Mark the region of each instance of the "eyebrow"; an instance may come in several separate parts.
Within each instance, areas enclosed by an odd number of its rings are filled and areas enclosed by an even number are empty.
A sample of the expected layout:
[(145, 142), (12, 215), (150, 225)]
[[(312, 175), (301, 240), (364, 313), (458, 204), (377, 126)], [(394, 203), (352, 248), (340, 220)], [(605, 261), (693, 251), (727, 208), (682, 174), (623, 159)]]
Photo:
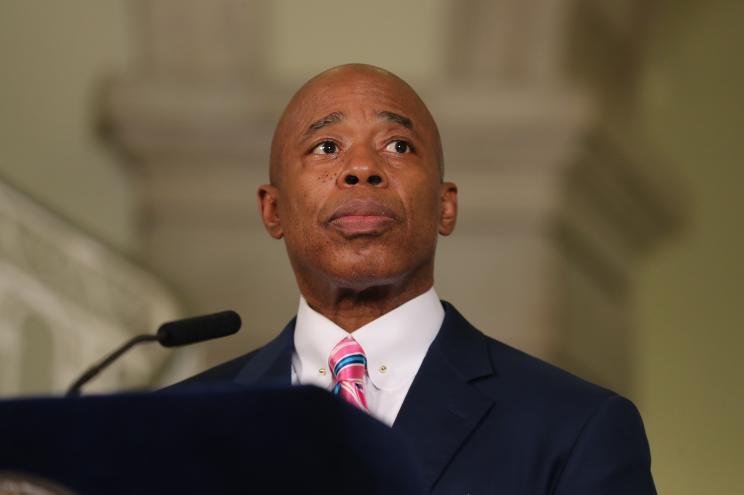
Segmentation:
[(344, 114), (340, 112), (333, 112), (315, 121), (309, 125), (305, 133), (305, 137), (313, 133), (318, 130), (330, 125), (340, 122), (344, 119)]
[(396, 113), (388, 111), (382, 111), (377, 114), (378, 118), (389, 121), (397, 123), (409, 129), (413, 130), (413, 124), (411, 119)]

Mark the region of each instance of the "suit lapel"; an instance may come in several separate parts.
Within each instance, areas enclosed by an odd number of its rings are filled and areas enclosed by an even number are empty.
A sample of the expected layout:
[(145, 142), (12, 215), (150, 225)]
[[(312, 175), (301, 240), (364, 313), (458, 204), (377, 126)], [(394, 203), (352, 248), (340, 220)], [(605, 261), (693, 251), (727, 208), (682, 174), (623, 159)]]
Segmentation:
[(425, 483), (430, 489), (435, 484), (458, 449), (492, 406), (494, 402), (477, 390), (471, 383), (476, 379), (493, 375), (494, 371), (488, 352), (486, 337), (469, 324), (450, 304), (443, 302), (445, 309), (445, 319), (438, 335), (432, 344), (406, 397), (393, 427), (407, 438), (420, 462)]
[(292, 319), (277, 337), (258, 350), (234, 378), (234, 382), (243, 385), (252, 385), (258, 383), (283, 386), (291, 386), (291, 362), (294, 345), (294, 337), (295, 319)]

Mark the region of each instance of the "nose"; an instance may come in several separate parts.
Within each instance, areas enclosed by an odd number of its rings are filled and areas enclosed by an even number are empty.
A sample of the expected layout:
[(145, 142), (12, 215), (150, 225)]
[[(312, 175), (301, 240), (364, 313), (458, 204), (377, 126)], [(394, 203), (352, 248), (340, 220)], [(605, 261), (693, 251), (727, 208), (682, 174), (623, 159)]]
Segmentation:
[(385, 187), (387, 184), (387, 178), (382, 160), (373, 150), (363, 149), (357, 149), (347, 155), (343, 170), (339, 176), (339, 187), (359, 187), (364, 185), (368, 185), (376, 187)]
[[(354, 185), (358, 184), (360, 180), (358, 176), (350, 173), (345, 176), (344, 180), (346, 184), (350, 185)], [(379, 175), (368, 175), (366, 182), (372, 185), (379, 185), (382, 181), (382, 177)]]

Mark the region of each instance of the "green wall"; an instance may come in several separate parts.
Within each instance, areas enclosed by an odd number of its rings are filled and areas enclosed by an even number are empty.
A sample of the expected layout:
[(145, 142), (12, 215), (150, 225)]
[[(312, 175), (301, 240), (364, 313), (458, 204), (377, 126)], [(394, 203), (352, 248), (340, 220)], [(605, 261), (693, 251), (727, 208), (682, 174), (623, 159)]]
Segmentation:
[(741, 362), (744, 345), (744, 196), (744, 66), (741, 50), (744, 46), (744, 1), (682, 2), (668, 0), (662, 3), (663, 18), (657, 29), (657, 40), (649, 54), (649, 69), (645, 82), (645, 124), (653, 144), (684, 177), (690, 188), (690, 224), (676, 241), (665, 246), (649, 259), (640, 279), (640, 347), (643, 359), (640, 374), (640, 401), (652, 447), (655, 474), (660, 494), (744, 494), (744, 367)]

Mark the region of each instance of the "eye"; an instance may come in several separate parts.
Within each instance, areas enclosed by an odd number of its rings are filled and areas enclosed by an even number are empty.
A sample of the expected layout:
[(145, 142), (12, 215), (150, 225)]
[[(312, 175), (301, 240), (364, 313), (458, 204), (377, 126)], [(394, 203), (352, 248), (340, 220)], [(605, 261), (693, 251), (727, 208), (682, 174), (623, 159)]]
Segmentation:
[(338, 146), (332, 141), (323, 141), (313, 148), (312, 153), (315, 154), (335, 154), (338, 150)]
[(401, 140), (394, 140), (388, 144), (385, 148), (386, 151), (402, 154), (408, 153), (412, 151), (413, 147), (407, 141)]

